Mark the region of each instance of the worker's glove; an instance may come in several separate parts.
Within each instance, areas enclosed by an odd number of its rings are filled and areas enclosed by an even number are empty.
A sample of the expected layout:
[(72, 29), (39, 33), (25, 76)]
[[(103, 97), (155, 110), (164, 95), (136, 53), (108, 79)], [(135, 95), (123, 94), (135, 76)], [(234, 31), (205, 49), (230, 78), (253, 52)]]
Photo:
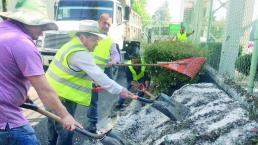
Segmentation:
[(146, 88), (145, 87), (143, 84), (139, 84), (138, 89), (139, 91), (144, 92)]

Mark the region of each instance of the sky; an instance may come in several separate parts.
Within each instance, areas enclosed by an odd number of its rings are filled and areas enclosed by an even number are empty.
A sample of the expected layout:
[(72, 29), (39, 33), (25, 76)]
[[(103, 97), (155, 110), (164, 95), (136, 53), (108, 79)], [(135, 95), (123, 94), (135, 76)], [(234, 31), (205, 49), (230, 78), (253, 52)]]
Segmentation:
[[(180, 16), (180, 10), (182, 3), (183, 0), (168, 0), (169, 4), (170, 11), (171, 17), (172, 17), (171, 22), (181, 22), (182, 20), (182, 18)], [(146, 6), (147, 12), (151, 15), (153, 15), (156, 10), (161, 6), (161, 4), (165, 2), (165, 0), (147, 0), (147, 8)], [(217, 19), (225, 19), (226, 15), (226, 13), (225, 9), (222, 8), (215, 14)], [(258, 8), (257, 10), (258, 4), (258, 0), (255, 0), (253, 20), (257, 19), (258, 17)], [(215, 8), (219, 7), (219, 3), (215, 0), (213, 6)], [(222, 1), (226, 1), (228, 0), (224, 0)]]
[[(170, 13), (172, 18), (171, 22), (180, 22), (181, 20), (180, 16), (180, 12), (181, 4), (182, 0), (168, 0), (169, 4)], [(148, 1), (147, 5), (147, 9), (146, 7), (148, 13), (151, 15), (153, 15), (156, 10), (166, 1), (164, 0), (148, 0), (147, 3)]]
[(254, 11), (254, 13), (253, 20), (258, 19), (258, 8), (257, 10), (258, 4), (258, 0), (255, 0)]

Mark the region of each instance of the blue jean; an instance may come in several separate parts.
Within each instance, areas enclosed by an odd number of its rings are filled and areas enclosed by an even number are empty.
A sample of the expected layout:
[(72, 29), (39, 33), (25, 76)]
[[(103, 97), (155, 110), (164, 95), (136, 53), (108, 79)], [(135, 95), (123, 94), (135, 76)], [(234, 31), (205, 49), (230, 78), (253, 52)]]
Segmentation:
[(112, 70), (112, 68), (110, 67), (106, 67), (104, 71), (105, 74), (111, 79), (113, 79)]
[(4, 130), (0, 130), (0, 145), (40, 145), (39, 141), (37, 139), (33, 128), (28, 124), (20, 127), (14, 128), (11, 129), (7, 128)]
[[(48, 119), (48, 145), (72, 145), (72, 141), (74, 132), (69, 131), (62, 127), (62, 125), (55, 121), (49, 118)], [(62, 100), (62, 104), (66, 107), (67, 111), (73, 116), (74, 116), (77, 105), (76, 103), (66, 100)]]
[[(96, 127), (96, 126), (98, 119), (98, 103), (97, 105), (98, 99), (98, 92), (92, 92), (91, 104), (88, 110), (87, 115), (87, 116), (89, 120), (89, 128), (90, 126), (92, 127)], [(110, 79), (114, 79), (113, 78), (111, 71), (111, 67), (106, 67), (108, 68), (105, 68), (104, 72)]]
[(91, 105), (88, 110), (87, 115), (87, 116), (89, 120), (89, 126), (93, 127), (97, 127), (96, 126), (98, 119), (98, 109), (97, 111), (98, 106), (97, 101), (98, 103), (98, 92), (92, 92)]

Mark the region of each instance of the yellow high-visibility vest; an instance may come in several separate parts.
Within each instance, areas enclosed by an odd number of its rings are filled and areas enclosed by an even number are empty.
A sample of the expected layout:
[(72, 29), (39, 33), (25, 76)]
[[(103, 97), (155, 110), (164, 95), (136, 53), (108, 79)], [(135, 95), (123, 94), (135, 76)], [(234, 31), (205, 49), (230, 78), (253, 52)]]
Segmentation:
[(51, 86), (52, 86), (57, 93), (59, 97), (72, 101), (85, 106), (89, 106), (91, 101), (91, 99), (92, 81), (84, 71), (76, 71), (70, 68), (68, 64), (69, 57), (74, 53), (80, 51), (89, 51), (81, 43), (79, 39), (80, 38), (74, 37), (59, 49), (54, 58), (54, 59), (49, 66), (48, 70), (46, 73), (46, 77)]
[(108, 37), (99, 41), (97, 46), (92, 53), (93, 53), (94, 57), (94, 60), (97, 65), (99, 64), (100, 68), (104, 69), (105, 65), (106, 64), (107, 64), (109, 60), (108, 60), (110, 57), (110, 49), (112, 44), (112, 40), (111, 37)]
[[(133, 67), (134, 66), (128, 66), (129, 69), (132, 74), (133, 80), (133, 81), (137, 81), (142, 78), (144, 77), (145, 67), (146, 66), (141, 66), (141, 71), (138, 75), (136, 72)], [(132, 64), (131, 59), (130, 61), (129, 59), (128, 64)]]
[(187, 36), (185, 31), (182, 35), (179, 31), (177, 34), (177, 41), (182, 42), (186, 42), (187, 40)]

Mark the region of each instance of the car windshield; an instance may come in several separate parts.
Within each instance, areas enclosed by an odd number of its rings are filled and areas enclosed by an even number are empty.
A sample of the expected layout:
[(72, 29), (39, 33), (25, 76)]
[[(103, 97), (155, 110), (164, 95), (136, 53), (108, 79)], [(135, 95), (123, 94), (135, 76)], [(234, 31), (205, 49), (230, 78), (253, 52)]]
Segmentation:
[(100, 15), (103, 13), (108, 13), (111, 17), (113, 14), (113, 2), (111, 1), (60, 1), (58, 4), (56, 11), (56, 20), (80, 20), (87, 19), (94, 20), (98, 20)]

